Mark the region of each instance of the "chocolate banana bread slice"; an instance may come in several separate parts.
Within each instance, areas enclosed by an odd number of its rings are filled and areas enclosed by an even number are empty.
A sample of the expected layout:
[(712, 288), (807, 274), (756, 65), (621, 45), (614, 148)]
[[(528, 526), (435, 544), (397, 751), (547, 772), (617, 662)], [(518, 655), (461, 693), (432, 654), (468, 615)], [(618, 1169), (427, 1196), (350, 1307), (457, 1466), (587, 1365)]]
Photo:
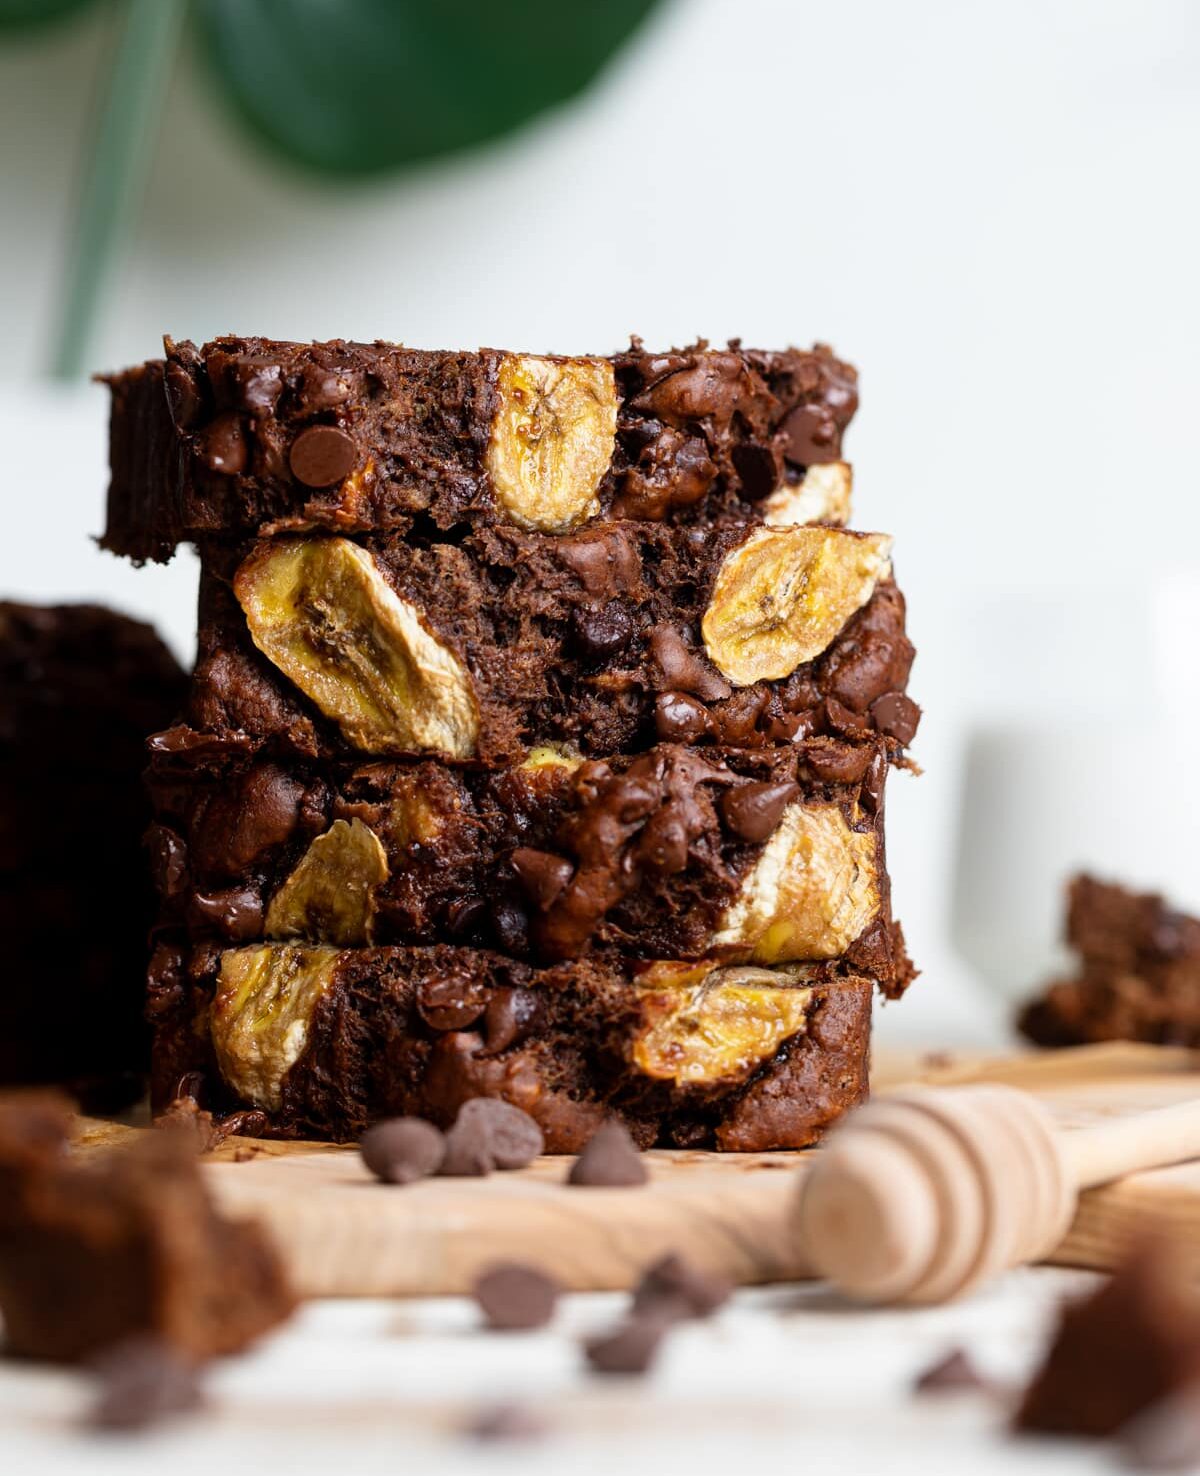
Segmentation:
[(324, 528), (344, 532), (403, 531), (428, 520), (441, 529), (492, 523), (561, 534), (599, 517), (701, 521), (726, 511), (771, 522), (847, 521), (851, 470), (841, 459), (841, 438), (857, 406), (857, 373), (826, 349), (766, 351), (704, 345), (654, 355), (638, 344), (612, 357), (540, 357), (484, 349), (476, 353), (418, 351), (383, 343), (291, 343), (228, 337), (204, 346), (166, 341), (166, 357), (112, 377), (111, 480), (105, 547), (134, 559), (168, 559), (178, 544), (216, 533), (244, 537), (290, 529)]
[(1050, 983), (1044, 994), (1026, 1005), (1019, 1019), (1019, 1029), (1033, 1042), (1047, 1046), (1063, 1046), (1121, 1039), (1200, 1047), (1200, 920), (1172, 908), (1160, 895), (1137, 892), (1081, 874), (1072, 880), (1068, 894), (1066, 940), (1079, 959), (1076, 975)]
[(883, 789), (888, 768), (886, 743), (877, 737), (858, 744), (823, 737), (761, 750), (722, 750), (659, 744), (643, 755), (586, 761), (562, 749), (544, 747), (514, 768), (492, 771), (453, 768), (434, 761), (324, 765), (186, 747), (156, 752), (149, 776), (157, 817), (151, 840), (165, 918), (194, 937), (226, 944), (260, 937), (353, 945), (453, 942), (550, 962), (574, 958), (596, 945), (651, 959), (712, 957), (765, 964), (841, 957), (898, 993), (907, 963), (894, 941), (883, 840)]
[(186, 697), (185, 675), (150, 626), (96, 605), (39, 606), (0, 601), (0, 928), (6, 944), (6, 981), (0, 992), (0, 1083), (75, 1081), (147, 1069), (148, 1042), (140, 1008), (146, 937), (155, 911), (142, 846), (151, 811), (141, 783), (147, 734), (176, 719)]
[(325, 945), (261, 944), (223, 951), (161, 944), (152, 965), (150, 998), (155, 1027), (155, 1093), (161, 1105), (187, 1091), (217, 1112), (235, 1112), (244, 1132), (352, 1141), (379, 1118), (412, 1113), (448, 1126), (465, 1100), (480, 1096), (503, 1098), (531, 1114), (543, 1128), (548, 1152), (576, 1152), (605, 1117), (618, 1116), (641, 1143), (746, 1151), (805, 1146), (866, 1093), (872, 980), (839, 961), (764, 968), (680, 962), (650, 964), (631, 974), (627, 964), (602, 954), (540, 970), (493, 953), (454, 947), (341, 949)]
[(889, 537), (822, 527), (764, 529), (726, 522), (702, 530), (645, 522), (602, 524), (561, 538), (511, 529), (484, 529), (455, 542), (417, 542), (394, 535), (359, 542), (321, 535), (265, 540), (238, 549), (205, 545), (198, 658), (188, 710), (191, 726), (214, 733), (239, 732), (314, 756), (430, 754), (487, 765), (521, 762), (529, 748), (556, 741), (599, 756), (642, 750), (657, 740), (753, 747), (815, 734), (862, 740), (883, 733), (897, 755), (914, 735), (920, 710), (904, 693), (914, 652), (904, 632), (904, 601), (892, 579)]

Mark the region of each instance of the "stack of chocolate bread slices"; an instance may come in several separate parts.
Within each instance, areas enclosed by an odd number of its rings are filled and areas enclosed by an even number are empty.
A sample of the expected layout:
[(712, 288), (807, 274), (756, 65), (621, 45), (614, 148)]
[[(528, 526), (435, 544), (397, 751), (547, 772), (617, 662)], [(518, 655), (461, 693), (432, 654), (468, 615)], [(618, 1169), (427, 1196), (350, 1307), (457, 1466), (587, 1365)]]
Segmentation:
[(295, 344), (229, 337), (202, 347), (168, 341), (166, 357), (115, 377), (107, 547), (136, 560), (169, 558), (180, 541), (195, 544), (202, 561), (199, 646), (184, 723), (152, 739), (153, 847), (163, 911), (149, 981), (157, 1101), (188, 1091), (257, 1132), (352, 1139), (377, 1118), (410, 1112), (446, 1125), (467, 1098), (502, 1096), (538, 1119), (550, 1151), (575, 1151), (608, 1116), (622, 1118), (639, 1143), (747, 1150), (806, 1145), (865, 1092), (872, 992), (899, 996), (913, 974), (890, 909), (883, 831), (884, 791), (918, 724), (906, 686), (913, 655), (885, 534), (847, 532), (851, 475), (840, 442), (857, 403), (855, 372), (828, 351), (631, 350), (608, 358), (421, 352), (381, 343)]

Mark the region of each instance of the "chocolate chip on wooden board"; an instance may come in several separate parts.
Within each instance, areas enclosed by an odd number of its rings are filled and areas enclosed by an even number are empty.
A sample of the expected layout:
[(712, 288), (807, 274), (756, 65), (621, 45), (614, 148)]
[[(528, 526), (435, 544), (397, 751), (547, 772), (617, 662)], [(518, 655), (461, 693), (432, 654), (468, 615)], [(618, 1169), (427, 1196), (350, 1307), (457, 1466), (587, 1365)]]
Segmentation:
[(732, 1283), (724, 1277), (704, 1272), (677, 1254), (671, 1253), (650, 1264), (633, 1293), (633, 1309), (635, 1314), (659, 1314), (677, 1318), (703, 1318), (709, 1316), (728, 1300), (732, 1292)]
[(407, 1184), (437, 1173), (442, 1166), (447, 1150), (446, 1137), (432, 1124), (420, 1118), (406, 1117), (382, 1121), (368, 1130), (360, 1141), (360, 1150), (364, 1164), (382, 1182), (394, 1184)]
[(544, 1147), (544, 1137), (538, 1124), (526, 1113), (511, 1104), (495, 1098), (479, 1097), (468, 1101), (460, 1108), (455, 1122), (446, 1137), (446, 1152), (440, 1171), (443, 1176), (481, 1176), (494, 1169), (511, 1170), (525, 1167), (540, 1155)]
[(568, 1184), (575, 1186), (600, 1187), (632, 1187), (644, 1184), (649, 1178), (642, 1157), (626, 1127), (615, 1119), (602, 1124), (591, 1137), (569, 1171)]
[(204, 1404), (204, 1397), (194, 1366), (185, 1360), (163, 1339), (148, 1336), (126, 1339), (99, 1353), (89, 1365), (98, 1383), (95, 1400), (84, 1421), (92, 1429), (127, 1431), (144, 1428), (164, 1419), (196, 1410)]
[(498, 1263), (483, 1273), (475, 1282), (474, 1296), (489, 1326), (496, 1330), (525, 1330), (544, 1326), (553, 1316), (559, 1293), (559, 1283), (535, 1267), (517, 1262)]

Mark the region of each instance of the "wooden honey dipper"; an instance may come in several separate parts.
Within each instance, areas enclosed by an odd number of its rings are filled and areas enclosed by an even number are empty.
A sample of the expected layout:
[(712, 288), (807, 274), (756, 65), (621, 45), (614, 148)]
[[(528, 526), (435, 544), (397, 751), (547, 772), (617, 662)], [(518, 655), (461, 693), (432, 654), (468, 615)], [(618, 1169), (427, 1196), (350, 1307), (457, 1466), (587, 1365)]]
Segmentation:
[(794, 1208), (798, 1235), (815, 1272), (856, 1301), (934, 1303), (950, 1299), (1003, 1270), (1048, 1256), (1062, 1241), (1072, 1221), (1079, 1191), (1131, 1173), (1200, 1157), (1200, 1099), (1081, 1129), (1062, 1131), (1042, 1104), (1024, 1092), (997, 1084), (947, 1088), (914, 1088), (880, 1098), (853, 1113), (834, 1133), (803, 1180)]

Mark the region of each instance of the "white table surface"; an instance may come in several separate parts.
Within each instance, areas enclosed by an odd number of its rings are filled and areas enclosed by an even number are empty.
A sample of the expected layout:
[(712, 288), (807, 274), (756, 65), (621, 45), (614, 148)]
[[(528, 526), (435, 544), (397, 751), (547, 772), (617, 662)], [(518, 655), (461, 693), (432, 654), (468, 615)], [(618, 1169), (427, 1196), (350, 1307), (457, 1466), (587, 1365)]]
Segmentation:
[[(1059, 1301), (1092, 1283), (1088, 1273), (1040, 1269), (1015, 1272), (963, 1303), (931, 1310), (861, 1311), (838, 1306), (816, 1284), (747, 1289), (709, 1323), (684, 1325), (671, 1338), (656, 1370), (644, 1380), (599, 1378), (582, 1366), (577, 1338), (612, 1322), (627, 1299), (611, 1293), (566, 1298), (551, 1328), (524, 1334), (482, 1334), (474, 1306), (466, 1300), (314, 1302), (252, 1354), (223, 1363), (209, 1374), (207, 1410), (138, 1436), (96, 1435), (79, 1428), (89, 1385), (78, 1375), (11, 1364), (0, 1369), (0, 1472), (51, 1475), (62, 1472), (228, 1476), (244, 1471), (359, 1476), (520, 1470), (527, 1473), (721, 1472), (741, 1476), (748, 1466), (797, 1476), (887, 1472), (987, 1476), (993, 1473), (1114, 1471), (1117, 1460), (1103, 1446), (1009, 1438), (1004, 1401), (976, 1393), (912, 1396), (913, 1378), (955, 1345), (967, 1348), (983, 1371), (1015, 1389), (1036, 1360)], [(462, 1433), (481, 1408), (514, 1400), (539, 1410), (550, 1430), (538, 1440), (485, 1444)]]

